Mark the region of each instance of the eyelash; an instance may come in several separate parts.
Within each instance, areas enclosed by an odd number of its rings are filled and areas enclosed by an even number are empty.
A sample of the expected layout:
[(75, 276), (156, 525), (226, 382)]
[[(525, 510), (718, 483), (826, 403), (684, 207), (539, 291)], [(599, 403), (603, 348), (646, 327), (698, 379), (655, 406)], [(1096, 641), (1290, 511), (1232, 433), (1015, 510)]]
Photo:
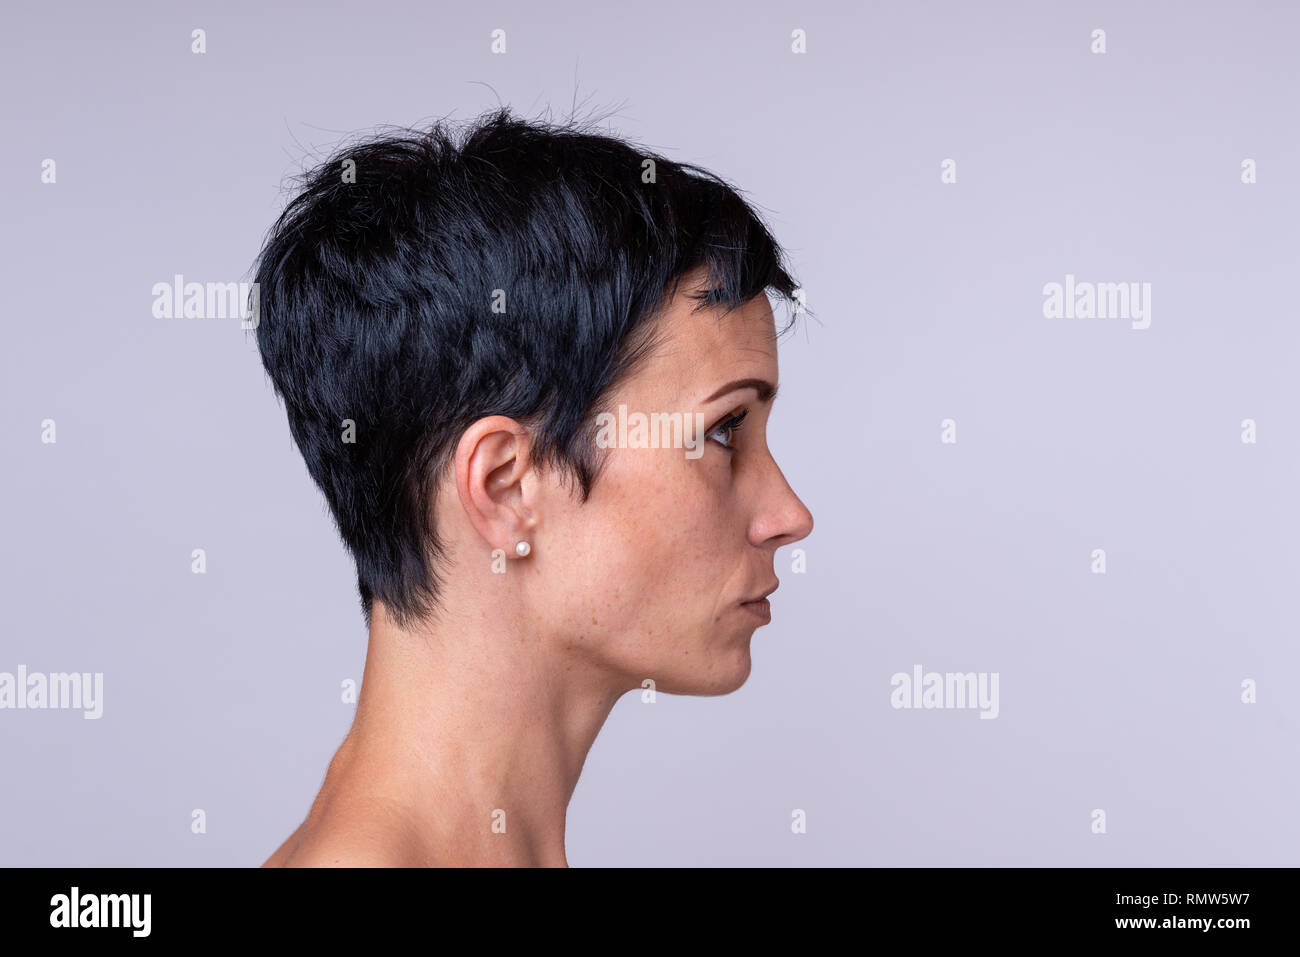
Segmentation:
[[(749, 409), (743, 409), (738, 414), (734, 414), (723, 420), (713, 427), (707, 435), (711, 438), (720, 431), (726, 431), (728, 435), (728, 442), (734, 441), (734, 435), (740, 428), (743, 421), (748, 414)], [(734, 446), (724, 442), (718, 443), (728, 450), (734, 450)]]

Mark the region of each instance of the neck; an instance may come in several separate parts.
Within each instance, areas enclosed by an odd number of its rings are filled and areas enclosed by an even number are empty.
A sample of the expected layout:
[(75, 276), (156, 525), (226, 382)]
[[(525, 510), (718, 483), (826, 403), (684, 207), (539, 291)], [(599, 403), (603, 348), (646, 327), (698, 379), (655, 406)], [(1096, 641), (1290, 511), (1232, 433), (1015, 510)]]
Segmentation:
[(531, 626), (524, 610), (483, 602), (463, 604), (459, 612), (445, 607), (435, 620), (406, 630), (397, 626), (375, 602), (364, 674), (353, 725), (330, 771), (346, 804), (391, 810), (412, 863), (567, 866), (564, 847), (566, 810), (589, 750), (618, 697), (627, 689), (577, 660), (564, 657)]

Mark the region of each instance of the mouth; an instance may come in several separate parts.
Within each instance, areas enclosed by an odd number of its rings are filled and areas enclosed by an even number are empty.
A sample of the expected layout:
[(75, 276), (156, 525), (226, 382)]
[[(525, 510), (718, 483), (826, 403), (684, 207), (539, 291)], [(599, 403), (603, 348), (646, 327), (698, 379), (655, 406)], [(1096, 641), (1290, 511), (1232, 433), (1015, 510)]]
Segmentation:
[(740, 607), (756, 617), (763, 623), (768, 623), (771, 619), (771, 610), (768, 596), (775, 592), (779, 586), (779, 581), (751, 599), (740, 602)]

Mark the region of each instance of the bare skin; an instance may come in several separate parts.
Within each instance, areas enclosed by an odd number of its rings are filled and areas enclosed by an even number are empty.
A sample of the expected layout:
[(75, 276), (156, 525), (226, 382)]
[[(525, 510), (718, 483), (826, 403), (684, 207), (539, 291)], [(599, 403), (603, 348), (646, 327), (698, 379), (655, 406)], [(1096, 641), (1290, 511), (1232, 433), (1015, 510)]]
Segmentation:
[[(564, 479), (532, 461), (530, 435), (516, 423), (499, 415), (480, 419), (465, 432), (435, 501), (435, 519), (449, 550), (437, 613), (405, 629), (376, 601), (355, 722), (334, 757), (307, 818), (262, 866), (565, 866), (565, 812), (590, 748), (618, 698), (650, 678), (661, 693), (724, 695), (742, 686), (750, 671), (750, 638), (765, 621), (760, 597), (775, 588), (774, 551), (810, 534), (813, 517), (789, 487), (766, 445), (766, 426), (772, 400), (758, 382), (778, 383), (774, 322), (765, 296), (734, 311), (690, 309), (696, 304), (678, 293), (662, 316), (661, 341), (649, 360), (625, 381), (612, 403), (634, 411), (700, 413), (708, 434), (697, 456), (676, 448), (613, 448), (585, 504)], [(713, 428), (745, 411), (742, 427)], [(520, 539), (533, 546), (527, 558), (514, 553)]]

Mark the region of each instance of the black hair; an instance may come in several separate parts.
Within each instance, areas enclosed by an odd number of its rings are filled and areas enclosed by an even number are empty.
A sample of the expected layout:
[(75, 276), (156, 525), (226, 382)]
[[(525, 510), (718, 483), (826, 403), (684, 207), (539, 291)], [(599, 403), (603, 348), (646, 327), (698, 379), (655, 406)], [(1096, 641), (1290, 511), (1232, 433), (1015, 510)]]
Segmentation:
[[(584, 502), (600, 469), (594, 442), (594, 409), (651, 348), (657, 311), (685, 273), (704, 266), (708, 282), (695, 308), (737, 306), (769, 290), (792, 303), (797, 294), (781, 250), (757, 214), (728, 183), (708, 171), (583, 128), (518, 118), (504, 107), (471, 122), (458, 140), (445, 120), (423, 130), (394, 130), (357, 141), (301, 176), (301, 188), (270, 230), (255, 266), (259, 311), (255, 335), (265, 370), (286, 409), (290, 430), (356, 564), (358, 589), (368, 628), (374, 598), (402, 625), (436, 610), (443, 550), (433, 524), (432, 493), (464, 430), (478, 418), (498, 413), (529, 427), (538, 463), (557, 465), (580, 485)], [(345, 420), (353, 421), (352, 441), (345, 441)]]

